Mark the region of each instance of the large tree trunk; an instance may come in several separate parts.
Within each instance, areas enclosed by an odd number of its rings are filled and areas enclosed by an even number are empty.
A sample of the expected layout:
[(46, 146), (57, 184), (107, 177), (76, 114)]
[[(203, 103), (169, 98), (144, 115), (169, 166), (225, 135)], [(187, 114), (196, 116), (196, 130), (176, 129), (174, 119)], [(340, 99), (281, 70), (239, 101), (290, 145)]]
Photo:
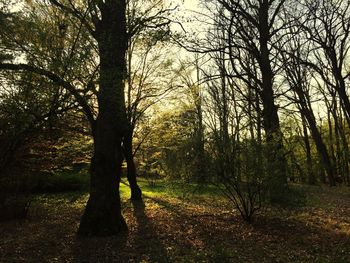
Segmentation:
[(129, 184), (131, 192), (131, 200), (142, 200), (142, 192), (140, 188), (137, 183), (137, 178), (136, 166), (134, 161), (133, 148), (133, 144), (132, 140), (133, 134), (132, 130), (129, 130), (126, 134), (123, 141), (125, 159), (127, 163), (127, 177)]
[(119, 186), (121, 169), (120, 162), (121, 153), (120, 144), (120, 138), (114, 134), (113, 129), (103, 129), (103, 122), (100, 118), (97, 129), (95, 139), (95, 153), (91, 165), (91, 183), (90, 196), (83, 216), (79, 227), (78, 234), (80, 236), (105, 236), (114, 235), (127, 228), (126, 224), (122, 216), (119, 191)]
[(274, 74), (273, 74), (270, 62), (270, 51), (268, 45), (270, 40), (269, 17), (269, 1), (264, 0), (260, 7), (259, 14), (259, 31), (260, 35), (259, 39), (260, 47), (260, 57), (259, 64), (262, 77), (262, 92), (263, 114), (263, 124), (266, 134), (268, 170), (270, 174), (271, 187), (271, 197), (272, 201), (276, 201), (284, 191), (287, 185), (287, 176), (286, 161), (283, 144), (283, 137), (280, 128), (278, 113), (278, 109), (274, 101), (273, 82)]
[(99, 7), (101, 14), (101, 20), (96, 23), (96, 39), (98, 44), (100, 59), (100, 74), (98, 100), (99, 112), (96, 122), (93, 128), (94, 146), (94, 153), (91, 165), (91, 183), (90, 196), (78, 230), (78, 235), (83, 236), (103, 236), (114, 235), (127, 228), (126, 224), (121, 213), (121, 208), (119, 190), (119, 186), (121, 174), (122, 151), (121, 144), (126, 128), (126, 119), (124, 99), (124, 83), (126, 68), (125, 54), (127, 47), (127, 39), (125, 15), (125, 1), (117, 0), (107, 0), (100, 3)]

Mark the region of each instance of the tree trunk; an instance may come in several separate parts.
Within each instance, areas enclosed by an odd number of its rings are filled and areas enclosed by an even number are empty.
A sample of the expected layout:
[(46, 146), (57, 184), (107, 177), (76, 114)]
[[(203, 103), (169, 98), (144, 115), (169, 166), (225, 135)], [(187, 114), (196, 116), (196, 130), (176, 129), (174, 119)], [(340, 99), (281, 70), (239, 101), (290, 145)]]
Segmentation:
[(121, 144), (126, 128), (126, 119), (124, 99), (124, 83), (126, 68), (125, 54), (127, 47), (127, 40), (125, 12), (125, 1), (109, 0), (100, 3), (99, 7), (101, 14), (101, 20), (95, 23), (98, 46), (100, 58), (100, 73), (98, 98), (99, 114), (93, 128), (94, 148), (94, 152), (91, 164), (91, 181), (90, 196), (78, 230), (78, 236), (102, 236), (117, 235), (120, 231), (128, 229), (121, 213), (121, 209), (119, 189), (121, 174), (122, 151)]
[(104, 132), (102, 120), (98, 126), (102, 128), (95, 127), (97, 128), (95, 139), (95, 152), (91, 164), (91, 183), (90, 196), (79, 227), (78, 232), (78, 236), (104, 236), (115, 235), (128, 228), (122, 216), (119, 191), (120, 176), (121, 170), (120, 159), (120, 140), (111, 129)]
[(342, 75), (342, 68), (339, 64), (334, 47), (330, 48), (331, 49), (326, 50), (326, 54), (327, 54), (331, 61), (332, 71), (332, 73), (336, 81), (336, 92), (338, 93), (340, 100), (342, 108), (343, 108), (348, 125), (350, 128), (350, 102), (349, 97), (346, 91), (347, 89), (345, 81)]
[(345, 117), (347, 121), (349, 128), (350, 126), (350, 105), (349, 96), (347, 95), (345, 82), (343, 78), (341, 78), (340, 83), (338, 90), (338, 92), (344, 112), (345, 112)]
[(126, 134), (123, 141), (125, 159), (127, 163), (127, 177), (129, 184), (131, 192), (131, 200), (142, 200), (142, 192), (140, 188), (137, 183), (137, 179), (136, 166), (134, 161), (133, 148), (132, 136), (133, 132), (129, 130)]
[[(196, 154), (195, 165), (195, 170), (194, 174), (196, 179), (198, 183), (205, 183), (208, 179), (206, 175), (206, 166), (205, 155), (204, 134), (203, 115), (202, 102), (203, 98), (200, 89), (194, 91), (194, 102), (196, 110), (196, 125), (194, 130), (195, 138), (195, 150)], [(199, 84), (200, 80), (200, 71), (198, 58), (197, 56), (195, 61), (196, 69), (196, 80)]]
[[(333, 170), (332, 168), (334, 174), (335, 171), (335, 175), (337, 173), (336, 169), (336, 165), (337, 161), (334, 148), (333, 131), (333, 125), (332, 123), (330, 110), (328, 110), (327, 113), (327, 119), (329, 135), (329, 143), (328, 148), (329, 150), (330, 160), (332, 164)], [(330, 108), (330, 105), (327, 106)]]
[[(293, 82), (293, 89), (298, 97), (300, 108), (300, 112), (303, 118), (307, 122), (313, 139), (315, 143), (318, 154), (320, 158), (320, 161), (325, 170), (327, 174), (328, 179), (331, 186), (335, 185), (333, 166), (325, 144), (321, 135), (321, 132), (318, 130), (316, 121), (311, 105), (310, 98), (307, 92), (306, 93), (302, 86), (303, 81), (303, 77), (299, 75)], [(324, 171), (319, 171), (322, 172), (321, 177), (321, 182), (325, 181)]]
[(335, 183), (333, 170), (332, 165), (326, 146), (323, 141), (322, 137), (317, 127), (315, 118), (312, 112), (304, 107), (303, 112), (303, 114), (308, 122), (311, 133), (311, 134), (316, 145), (317, 150), (321, 158), (323, 166), (325, 168), (329, 181), (330, 186), (335, 186)]
[(335, 160), (334, 164), (335, 168), (336, 176), (341, 178), (343, 177), (342, 170), (343, 165), (342, 162), (342, 153), (340, 144), (340, 127), (339, 123), (337, 110), (338, 106), (337, 105), (337, 101), (335, 97), (333, 99), (334, 102), (333, 103), (332, 114), (334, 122), (334, 126), (335, 146), (336, 147), (335, 154)]
[(349, 165), (350, 159), (348, 139), (347, 140), (346, 131), (347, 125), (344, 121), (342, 117), (343, 115), (342, 111), (340, 109), (339, 118), (340, 118), (338, 122), (339, 126), (339, 134), (341, 139), (342, 145), (341, 155), (342, 157), (342, 175), (344, 179), (344, 180), (350, 187), (350, 174)]
[(302, 116), (303, 135), (304, 142), (306, 151), (306, 157), (308, 176), (308, 184), (312, 185), (316, 184), (316, 181), (315, 176), (313, 170), (312, 157), (311, 152), (311, 148), (310, 144), (308, 131), (307, 126), (307, 124), (304, 116)]
[(259, 11), (259, 31), (260, 35), (259, 39), (260, 47), (260, 55), (259, 64), (262, 77), (262, 92), (263, 114), (263, 125), (266, 133), (267, 153), (267, 162), (268, 166), (267, 169), (270, 173), (271, 189), (271, 199), (274, 201), (278, 201), (279, 196), (283, 193), (287, 185), (287, 178), (286, 159), (284, 154), (283, 137), (280, 128), (278, 113), (278, 109), (274, 102), (273, 83), (274, 74), (273, 74), (270, 62), (270, 51), (268, 45), (270, 40), (269, 17), (269, 1), (264, 0)]

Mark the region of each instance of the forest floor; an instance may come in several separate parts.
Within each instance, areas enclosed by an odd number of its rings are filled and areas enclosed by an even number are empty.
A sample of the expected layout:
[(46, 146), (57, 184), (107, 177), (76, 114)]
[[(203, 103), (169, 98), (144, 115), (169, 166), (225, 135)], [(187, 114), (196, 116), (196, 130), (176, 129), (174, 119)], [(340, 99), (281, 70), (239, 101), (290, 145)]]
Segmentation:
[(87, 198), (87, 193), (46, 194), (36, 196), (32, 204), (28, 218), (24, 220), (0, 223), (0, 262), (206, 262), (350, 262), (350, 188), (307, 187), (308, 197), (307, 206), (291, 211), (267, 209), (258, 215), (254, 223), (248, 224), (242, 221), (237, 211), (232, 211), (232, 206), (213, 190), (195, 192), (191, 191), (171, 191), (163, 182), (151, 187), (146, 181), (141, 183), (144, 193), (144, 204), (133, 205), (129, 200), (126, 186), (122, 186), (123, 212), (130, 230), (118, 237), (103, 238), (76, 239), (76, 232)]

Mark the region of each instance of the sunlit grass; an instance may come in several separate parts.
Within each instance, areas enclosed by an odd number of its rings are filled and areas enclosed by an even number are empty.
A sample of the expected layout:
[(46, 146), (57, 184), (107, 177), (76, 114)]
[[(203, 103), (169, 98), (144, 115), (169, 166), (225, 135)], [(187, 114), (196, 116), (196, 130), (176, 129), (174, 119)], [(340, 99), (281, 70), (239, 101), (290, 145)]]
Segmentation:
[[(202, 184), (185, 182), (178, 180), (171, 180), (161, 179), (150, 181), (143, 178), (139, 178), (138, 183), (141, 189), (144, 196), (151, 197), (162, 197), (166, 196), (168, 197), (185, 199), (190, 198), (193, 196), (196, 196), (196, 198), (207, 198), (218, 199), (222, 198), (222, 194), (220, 190), (215, 186), (210, 184), (206, 185)], [(122, 182), (120, 185), (120, 192), (122, 198), (129, 198), (130, 194), (130, 189), (126, 180), (122, 180)]]

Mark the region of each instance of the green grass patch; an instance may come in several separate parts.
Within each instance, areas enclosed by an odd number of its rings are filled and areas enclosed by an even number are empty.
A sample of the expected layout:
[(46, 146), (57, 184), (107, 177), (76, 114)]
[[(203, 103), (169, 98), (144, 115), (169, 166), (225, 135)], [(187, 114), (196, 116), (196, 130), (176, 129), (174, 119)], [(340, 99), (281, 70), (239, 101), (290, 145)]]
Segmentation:
[[(210, 184), (208, 185), (193, 183), (171, 180), (161, 179), (155, 180), (151, 183), (146, 179), (142, 178), (138, 178), (138, 183), (144, 195), (150, 197), (161, 197), (163, 196), (179, 198), (189, 198), (193, 196), (201, 197), (206, 198), (221, 198), (222, 194), (220, 190), (215, 186)], [(120, 192), (122, 197), (130, 195), (130, 190), (127, 182), (124, 177), (120, 186)]]

